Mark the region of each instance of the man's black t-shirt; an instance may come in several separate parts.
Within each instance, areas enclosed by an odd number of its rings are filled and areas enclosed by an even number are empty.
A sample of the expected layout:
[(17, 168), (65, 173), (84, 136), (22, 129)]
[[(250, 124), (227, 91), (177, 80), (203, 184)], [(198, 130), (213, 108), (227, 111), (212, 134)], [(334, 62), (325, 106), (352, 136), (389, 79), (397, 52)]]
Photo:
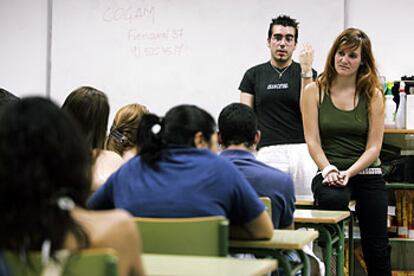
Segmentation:
[[(246, 72), (240, 84), (239, 89), (254, 96), (254, 109), (258, 119), (259, 126), (262, 136), (258, 148), (265, 146), (284, 144), (305, 143), (304, 137), (301, 113), (299, 104), (301, 85), (301, 68), (299, 63), (293, 62), (285, 71), (278, 69), (279, 73), (274, 69), (269, 61), (251, 68)], [(313, 78), (316, 79), (316, 71), (313, 70)], [(279, 72), (284, 72), (280, 76)]]

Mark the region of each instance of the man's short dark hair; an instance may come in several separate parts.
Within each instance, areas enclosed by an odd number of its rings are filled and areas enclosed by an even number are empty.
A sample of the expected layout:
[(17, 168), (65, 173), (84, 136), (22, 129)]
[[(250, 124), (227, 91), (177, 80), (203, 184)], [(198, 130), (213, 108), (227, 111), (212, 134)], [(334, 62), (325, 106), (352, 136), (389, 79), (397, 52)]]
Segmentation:
[(253, 145), (255, 141), (255, 137), (257, 129), (257, 119), (253, 109), (248, 106), (244, 104), (238, 103), (233, 103), (226, 106), (221, 112), (219, 116), (218, 123), (221, 140), (223, 145), (227, 147), (231, 145), (235, 145), (244, 144), (249, 147)]
[(293, 27), (295, 30), (295, 43), (299, 42), (298, 41), (298, 28), (299, 22), (296, 21), (296, 19), (294, 19), (286, 15), (280, 15), (276, 18), (273, 18), (272, 21), (269, 26), (268, 35), (268, 39), (270, 39), (272, 35), (272, 30), (273, 26), (277, 25), (281, 25), (285, 27)]

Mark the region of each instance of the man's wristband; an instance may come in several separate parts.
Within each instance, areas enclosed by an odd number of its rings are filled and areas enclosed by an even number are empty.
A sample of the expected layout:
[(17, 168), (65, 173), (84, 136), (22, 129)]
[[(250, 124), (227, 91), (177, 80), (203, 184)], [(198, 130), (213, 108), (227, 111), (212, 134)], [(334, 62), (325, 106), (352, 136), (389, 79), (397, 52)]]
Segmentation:
[(325, 178), (330, 172), (334, 171), (339, 172), (339, 171), (336, 166), (332, 165), (329, 165), (324, 168), (323, 169), (321, 173), (323, 178)]
[(313, 74), (311, 69), (310, 71), (305, 72), (301, 72), (301, 78), (312, 78)]

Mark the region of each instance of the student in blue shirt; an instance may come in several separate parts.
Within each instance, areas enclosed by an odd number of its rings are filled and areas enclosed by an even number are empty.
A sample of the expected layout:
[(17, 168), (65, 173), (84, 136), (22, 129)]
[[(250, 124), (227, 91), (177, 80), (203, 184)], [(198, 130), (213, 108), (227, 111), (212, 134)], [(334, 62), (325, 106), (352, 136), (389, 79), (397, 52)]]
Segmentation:
[(255, 190), (259, 196), (270, 197), (272, 206), (272, 218), (273, 224), (275, 229), (286, 228), (291, 228), (293, 225), (293, 213), (295, 209), (295, 194), (293, 182), (289, 175), (275, 168), (269, 166), (257, 160), (253, 154), (254, 148), (260, 139), (260, 132), (258, 131), (257, 120), (253, 110), (249, 106), (238, 103), (232, 103), (224, 108), (221, 112), (218, 119), (219, 127), (219, 140), (224, 149), (221, 156), (233, 162), (247, 179)]
[(210, 216), (224, 216), (228, 218), (231, 224), (230, 233), (232, 237), (239, 238), (266, 239), (273, 235), (272, 224), (263, 204), (259, 200), (255, 192), (233, 164), (221, 158), (214, 153), (217, 147), (217, 135), (215, 130), (216, 126), (213, 118), (205, 111), (193, 105), (180, 105), (169, 110), (164, 119), (152, 114), (145, 114), (138, 128), (137, 139), (141, 151), (139, 156), (134, 157), (109, 178), (107, 182), (92, 196), (89, 202), (89, 206), (94, 209), (124, 208), (135, 216), (147, 217), (170, 218)]
[[(294, 224), (293, 215), (295, 208), (295, 194), (294, 185), (292, 179), (288, 174), (257, 160), (253, 154), (255, 148), (260, 139), (260, 132), (258, 128), (257, 118), (252, 108), (244, 104), (238, 103), (232, 103), (225, 107), (221, 112), (218, 119), (219, 129), (219, 141), (224, 149), (221, 154), (221, 156), (233, 162), (247, 179), (259, 196), (269, 197), (271, 199), (272, 213), (272, 221), (275, 229), (279, 229), (288, 228), (293, 229)], [(309, 255), (311, 262), (311, 275), (319, 275), (319, 271), (324, 269), (320, 265), (324, 266), (315, 256), (311, 249), (307, 248), (305, 252)], [(295, 252), (291, 251), (284, 252), (290, 260), (295, 261), (299, 260)], [(278, 271), (280, 275), (284, 275), (282, 271)]]

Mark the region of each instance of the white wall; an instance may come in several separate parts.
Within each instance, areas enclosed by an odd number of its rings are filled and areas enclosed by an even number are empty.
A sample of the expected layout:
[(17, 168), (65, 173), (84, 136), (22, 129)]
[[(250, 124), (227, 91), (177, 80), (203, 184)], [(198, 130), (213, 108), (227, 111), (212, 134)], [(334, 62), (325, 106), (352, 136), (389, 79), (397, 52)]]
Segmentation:
[[(35, 94), (46, 95), (47, 83), (47, 22), (48, 0), (0, 0), (0, 33), (1, 37), (0, 50), (0, 86), (20, 96)], [(408, 0), (342, 0), (347, 2), (345, 16), (347, 26), (353, 26), (363, 29), (371, 38), (380, 73), (386, 76), (388, 80), (398, 79), (403, 75), (414, 75), (414, 60), (412, 56), (411, 45), (414, 45), (414, 35), (412, 34), (414, 1)], [(245, 68), (240, 68), (233, 80), (235, 88), (243, 71), (250, 65), (259, 62), (260, 54), (264, 59), (268, 54), (263, 35), (269, 18), (262, 18), (262, 23), (257, 38), (253, 38), (247, 41), (243, 41), (243, 32), (239, 32), (234, 38), (235, 48), (242, 43), (249, 43), (257, 49), (255, 56), (246, 55), (243, 63)], [(307, 12), (311, 15), (323, 13), (323, 8), (315, 5), (315, 9), (304, 9), (300, 1), (289, 2), (282, 10), (271, 6), (266, 6), (269, 10), (267, 17), (284, 11), (294, 16), (303, 12)], [(327, 36), (325, 32), (326, 26), (320, 26), (311, 21), (305, 21), (301, 26), (311, 39), (320, 39), (324, 45), (330, 45), (335, 38), (331, 35)], [(320, 71), (326, 54), (325, 50), (315, 49), (317, 57), (315, 67)], [(248, 30), (250, 19), (241, 17), (240, 21), (241, 31)], [(237, 99), (237, 95), (233, 94), (227, 100)], [(68, 0), (54, 0), (54, 4), (64, 1), (71, 2)], [(265, 1), (256, 1), (261, 6)], [(237, 5), (235, 4), (234, 9), (237, 13)], [(98, 4), (101, 0), (93, 1)], [(301, 39), (309, 40), (305, 36)], [(220, 65), (216, 70), (221, 70)], [(339, 20), (343, 20), (342, 16)]]
[(408, 0), (348, 0), (348, 5), (347, 18), (348, 26), (352, 26), (357, 27), (365, 31), (371, 40), (375, 57), (379, 68), (380, 74), (386, 76), (387, 80), (398, 80), (404, 75), (414, 75), (414, 35), (413, 31), (414, 21), (414, 1)]
[(47, 0), (0, 0), (0, 87), (1, 87), (19, 96), (31, 95), (35, 94), (46, 95), (46, 83), (47, 77), (46, 73), (47, 51)]

